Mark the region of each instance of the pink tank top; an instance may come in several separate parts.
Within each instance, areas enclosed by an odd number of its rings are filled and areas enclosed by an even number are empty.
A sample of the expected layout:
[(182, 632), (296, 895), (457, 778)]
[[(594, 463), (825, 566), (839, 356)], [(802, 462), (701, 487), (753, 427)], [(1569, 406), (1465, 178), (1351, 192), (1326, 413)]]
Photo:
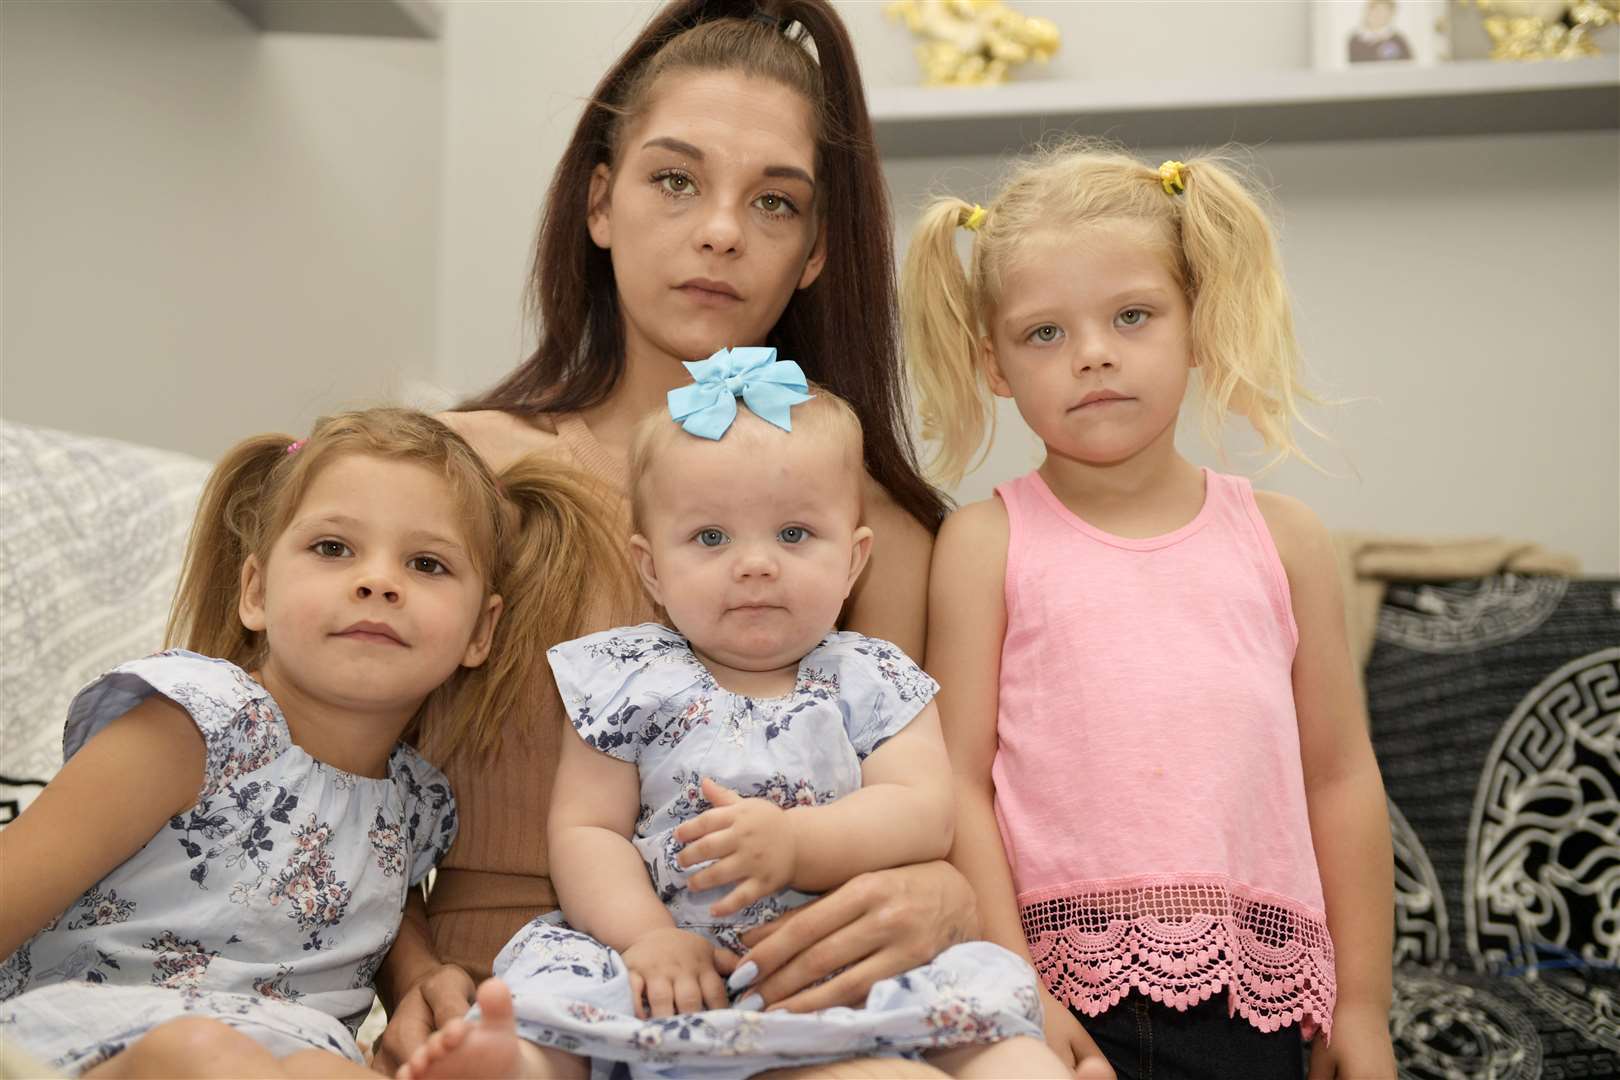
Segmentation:
[(997, 487), (1010, 523), (1005, 589), (1007, 627), (1001, 661), (998, 750), (993, 766), (997, 815), (1037, 972), (1055, 997), (1094, 1017), (1134, 989), (1181, 1009), (1227, 989), (1232, 1011), (1266, 1032), (1297, 1023), (1305, 1037), (1330, 1028), (1335, 994), (1333, 953), (1309, 825), (1291, 680), (1297, 636), (1286, 575), (1247, 480), (1205, 470), (1205, 503), (1193, 521), (1167, 535), (1135, 540), (1106, 534), (1068, 511), (1036, 472)]

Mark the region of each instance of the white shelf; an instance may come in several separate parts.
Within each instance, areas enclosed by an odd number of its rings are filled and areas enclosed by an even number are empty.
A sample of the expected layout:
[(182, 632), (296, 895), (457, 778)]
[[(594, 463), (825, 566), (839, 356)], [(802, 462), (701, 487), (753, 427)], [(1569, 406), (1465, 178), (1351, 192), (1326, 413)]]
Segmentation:
[(239, 13), (261, 31), (270, 32), (337, 34), (426, 39), (437, 39), (441, 34), (443, 15), (440, 0), (220, 0)]
[(1326, 72), (1309, 70), (1262, 72), (1240, 77), (1177, 80), (1041, 82), (1036, 78), (995, 87), (904, 87), (871, 89), (869, 103), (880, 152), (889, 157), (949, 156), (1013, 151), (1054, 131), (1111, 136), (1133, 146), (1179, 146), (1446, 135), (1620, 129), (1620, 57), (1604, 56), (1574, 61), (1512, 62), (1464, 61), (1429, 67), (1363, 68)]

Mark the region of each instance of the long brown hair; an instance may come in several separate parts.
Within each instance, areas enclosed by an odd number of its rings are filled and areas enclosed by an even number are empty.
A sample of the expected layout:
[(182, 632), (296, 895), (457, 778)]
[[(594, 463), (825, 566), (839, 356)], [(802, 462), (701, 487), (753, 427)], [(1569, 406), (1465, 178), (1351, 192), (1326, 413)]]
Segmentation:
[(598, 84), (556, 169), (543, 209), (529, 287), (530, 307), (541, 336), (536, 352), (498, 385), (459, 407), (533, 415), (576, 412), (605, 401), (624, 373), (623, 320), (609, 253), (596, 247), (588, 232), (585, 208), (594, 167), (615, 162), (618, 136), (627, 122), (644, 111), (657, 76), (673, 70), (735, 70), (776, 80), (806, 97), (817, 114), (817, 199), (826, 234), (827, 262), (816, 283), (794, 294), (766, 342), (802, 365), (808, 376), (848, 400), (863, 423), (866, 468), (899, 505), (932, 531), (937, 528), (946, 503), (921, 477), (910, 437), (899, 352), (891, 218), (854, 51), (842, 22), (827, 0), (676, 0), (659, 11)]
[(444, 476), (454, 492), (474, 566), (483, 579), (486, 595), (500, 593), (504, 604), (485, 663), (476, 668), (461, 668), (426, 698), (407, 734), (440, 764), (459, 753), (485, 753), (498, 748), (505, 727), (525, 722), (532, 713), (532, 687), (549, 684), (550, 672), (540, 643), (565, 640), (584, 632), (589, 612), (609, 598), (628, 605), (631, 579), (618, 530), (603, 517), (600, 498), (564, 467), (537, 457), (521, 459), (497, 478), (461, 436), (433, 417), (414, 410), (379, 408), (324, 417), (293, 453), (291, 436), (271, 433), (246, 439), (224, 455), (209, 478), (195, 517), (165, 642), (251, 668), (262, 664), (269, 648), (265, 633), (247, 630), (238, 614), (242, 565), (250, 555), (265, 560), (320, 471), (341, 458), (356, 454), (421, 465)]

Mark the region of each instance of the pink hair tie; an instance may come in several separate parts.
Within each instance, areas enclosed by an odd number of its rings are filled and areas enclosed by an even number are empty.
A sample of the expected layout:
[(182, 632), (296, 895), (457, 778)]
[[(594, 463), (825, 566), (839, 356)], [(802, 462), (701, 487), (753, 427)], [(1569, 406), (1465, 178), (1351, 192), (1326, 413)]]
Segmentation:
[(307, 440), (300, 439), (289, 444), (285, 452), (290, 455), (295, 453), (301, 449), (305, 444)]

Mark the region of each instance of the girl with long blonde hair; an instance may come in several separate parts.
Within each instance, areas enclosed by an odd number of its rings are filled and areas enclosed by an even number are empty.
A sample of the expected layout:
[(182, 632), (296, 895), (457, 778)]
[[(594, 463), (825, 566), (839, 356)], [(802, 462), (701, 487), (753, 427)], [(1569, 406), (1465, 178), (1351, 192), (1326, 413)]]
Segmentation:
[(623, 577), (621, 549), (588, 493), (559, 465), (523, 460), (495, 476), (466, 442), (441, 422), (418, 412), (383, 408), (322, 419), (305, 440), (277, 434), (249, 438), (223, 456), (202, 495), (169, 628), (169, 651), (122, 665), (79, 692), (68, 713), (63, 770), (0, 838), (5, 893), (0, 922), (0, 1026), (41, 1061), (74, 1075), (369, 1076), (353, 1032), (373, 1003), (372, 979), (397, 935), (407, 895), (447, 852), (457, 833), (456, 803), (444, 775), (408, 739), (438, 761), (494, 748), (545, 661), (531, 641), (579, 631), (588, 593)]
[[(1040, 467), (950, 517), (938, 537), (931, 576), (927, 666), (943, 683), (939, 709), (958, 784), (959, 818), (952, 860), (977, 887), (987, 937), (1030, 957), (1042, 979), (1048, 1041), (1072, 1062), (1096, 1040), (1121, 1076), (1300, 1076), (1302, 1038), (1317, 1038), (1311, 1076), (1389, 1076), (1391, 850), (1384, 798), (1346, 643), (1338, 581), (1327, 531), (1303, 504), (1189, 462), (1175, 446), (1177, 419), (1196, 373), (1207, 428), (1217, 434), (1234, 413), (1279, 457), (1296, 454), (1304, 391), (1290, 307), (1270, 222), (1233, 165), (1215, 155), (1153, 167), (1106, 146), (1086, 142), (1050, 150), (1020, 165), (987, 208), (941, 198), (922, 215), (901, 280), (909, 359), (939, 478), (957, 481), (990, 431), (995, 397), (1011, 398), (1046, 450)], [(965, 272), (954, 245), (963, 225), (972, 232), (972, 257)]]

